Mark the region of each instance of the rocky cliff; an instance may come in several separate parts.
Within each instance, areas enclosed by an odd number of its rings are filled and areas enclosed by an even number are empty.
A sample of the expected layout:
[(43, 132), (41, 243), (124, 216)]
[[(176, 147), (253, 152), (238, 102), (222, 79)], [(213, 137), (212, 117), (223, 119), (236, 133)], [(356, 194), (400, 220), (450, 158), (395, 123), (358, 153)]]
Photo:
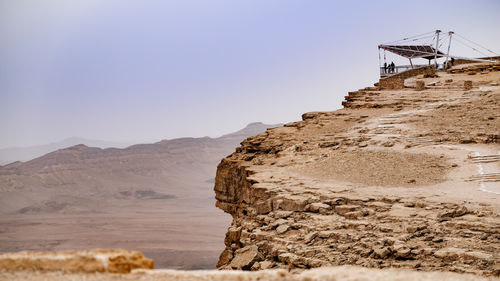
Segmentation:
[(275, 268), (300, 269), (345, 264), (376, 268), (397, 267), (429, 271), (442, 270), (487, 275), (500, 274), (500, 96), (500, 64), (467, 64), (433, 75), (422, 74), (404, 79), (404, 88), (386, 90), (376, 86), (349, 93), (342, 109), (332, 112), (315, 112), (303, 114), (302, 121), (287, 124), (243, 141), (233, 154), (223, 159), (218, 166), (214, 188), (218, 207), (231, 215), (233, 220), (224, 240), (226, 247), (220, 256), (217, 268), (255, 270)]

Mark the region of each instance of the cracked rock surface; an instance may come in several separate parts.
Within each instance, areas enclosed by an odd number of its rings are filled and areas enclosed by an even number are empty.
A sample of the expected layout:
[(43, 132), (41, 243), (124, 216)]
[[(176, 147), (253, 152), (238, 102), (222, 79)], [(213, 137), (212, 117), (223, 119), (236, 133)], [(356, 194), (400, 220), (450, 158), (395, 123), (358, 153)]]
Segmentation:
[(218, 166), (214, 190), (219, 208), (232, 215), (233, 220), (224, 240), (226, 247), (217, 265), (219, 269), (258, 270), (276, 268), (295, 270), (338, 265), (357, 265), (373, 268), (406, 268), (427, 271), (449, 271), (489, 276), (499, 275), (500, 253), (500, 68), (472, 63), (428, 79), (421, 76), (406, 79), (404, 90), (381, 90), (376, 87), (369, 87), (349, 94), (344, 103), (345, 108), (331, 112), (314, 112), (303, 114), (302, 121), (289, 123), (243, 141), (233, 154), (223, 159)]

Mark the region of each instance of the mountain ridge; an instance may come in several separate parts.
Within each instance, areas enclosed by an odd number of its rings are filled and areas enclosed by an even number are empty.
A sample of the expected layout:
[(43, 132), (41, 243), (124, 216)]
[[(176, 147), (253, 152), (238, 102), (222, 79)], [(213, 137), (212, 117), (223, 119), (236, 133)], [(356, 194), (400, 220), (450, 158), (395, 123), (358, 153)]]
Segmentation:
[[(130, 248), (139, 250), (154, 258), (158, 265), (187, 269), (214, 268), (221, 245), (220, 241), (229, 219), (213, 206), (215, 202), (211, 189), (217, 163), (247, 137), (277, 125), (255, 123), (234, 133), (215, 138), (205, 137), (162, 140), (155, 143), (131, 145), (125, 148), (98, 148), (79, 144), (54, 151), (26, 162), (18, 162), (0, 167), (0, 224), (6, 225), (5, 236), (0, 237), (0, 252), (27, 250), (60, 250), (98, 248)], [(195, 226), (204, 226), (200, 231), (192, 231)], [(89, 242), (89, 237), (99, 235), (93, 242)], [(178, 244), (172, 241), (185, 241)]]
[[(130, 149), (158, 144), (175, 143), (191, 140), (195, 140), (212, 139), (212, 140), (243, 137), (254, 135), (266, 128), (278, 126), (282, 124), (271, 124), (267, 125), (261, 122), (252, 122), (243, 128), (235, 132), (222, 135), (214, 138), (206, 136), (204, 137), (184, 137), (169, 139), (164, 139), (157, 142), (149, 143), (128, 144), (122, 143), (110, 142), (74, 137), (66, 139), (62, 141), (48, 144), (30, 147), (13, 147), (0, 149), (0, 163), (0, 167), (6, 167), (12, 164), (18, 165), (18, 162), (25, 163), (50, 153), (66, 149), (91, 148), (99, 148), (105, 151), (116, 151), (122, 149)], [(9, 150), (31, 150), (40, 149), (47, 150), (52, 147), (61, 146), (61, 145), (65, 146), (51, 150), (39, 156), (24, 160), (17, 159), (9, 163), (5, 163), (7, 157), (5, 154), (12, 154), (12, 152), (5, 152)], [(120, 144), (125, 147), (118, 147), (112, 146), (112, 144), (118, 145)], [(102, 144), (100, 145), (94, 145), (96, 144)]]

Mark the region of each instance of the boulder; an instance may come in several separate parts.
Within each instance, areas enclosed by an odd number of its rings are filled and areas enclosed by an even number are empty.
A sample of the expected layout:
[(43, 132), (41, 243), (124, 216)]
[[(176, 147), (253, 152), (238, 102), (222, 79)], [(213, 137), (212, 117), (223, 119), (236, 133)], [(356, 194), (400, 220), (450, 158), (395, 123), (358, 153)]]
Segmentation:
[(276, 230), (277, 232), (277, 234), (282, 234), (288, 231), (289, 227), (289, 226), (284, 224), (279, 226), (278, 226)]
[(442, 259), (446, 261), (454, 261), (456, 260), (465, 253), (465, 250), (459, 248), (455, 248), (451, 247), (449, 248), (444, 248), (437, 251), (434, 254), (435, 257)]
[(446, 220), (448, 219), (457, 217), (462, 216), (468, 213), (469, 212), (467, 208), (463, 206), (459, 207), (457, 207), (453, 209), (444, 211), (445, 212), (441, 212), (438, 217), (441, 220)]
[(343, 215), (349, 212), (352, 212), (357, 210), (361, 207), (357, 205), (340, 205), (335, 207), (335, 211), (340, 215)]
[(306, 244), (312, 241), (317, 237), (318, 233), (317, 232), (313, 232), (308, 234), (304, 237), (304, 241)]
[(239, 249), (234, 253), (234, 257), (230, 264), (231, 268), (249, 270), (253, 265), (256, 261), (264, 260), (262, 254), (258, 251), (258, 247), (255, 245), (251, 245), (243, 248)]
[(392, 252), (390, 248), (388, 247), (378, 247), (374, 249), (373, 250), (373, 257), (375, 258), (384, 259), (388, 257), (391, 253)]
[(260, 268), (264, 270), (272, 268), (273, 264), (273, 262), (271, 261), (265, 260), (267, 261), (264, 261), (260, 262)]
[(330, 205), (329, 205), (322, 203), (319, 202), (315, 203), (311, 203), (309, 206), (309, 211), (316, 213), (325, 213), (330, 209)]
[(219, 260), (216, 266), (218, 268), (219, 268), (229, 263), (233, 257), (233, 253), (231, 249), (226, 248), (221, 254), (219, 257)]

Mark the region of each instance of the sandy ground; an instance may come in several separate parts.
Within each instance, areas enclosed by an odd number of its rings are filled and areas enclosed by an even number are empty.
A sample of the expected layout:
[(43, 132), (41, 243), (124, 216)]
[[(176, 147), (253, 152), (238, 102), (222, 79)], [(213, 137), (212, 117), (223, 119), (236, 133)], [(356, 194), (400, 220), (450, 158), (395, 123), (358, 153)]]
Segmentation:
[(194, 201), (150, 200), (147, 205), (129, 201), (127, 205), (122, 201), (114, 202), (111, 207), (104, 209), (102, 213), (86, 214), (19, 214), (0, 218), (0, 245), (5, 252), (10, 252), (24, 250), (39, 251), (50, 250), (80, 250), (96, 248), (121, 248), (141, 251), (146, 256), (155, 260), (158, 267), (193, 269), (208, 268), (213, 268), (220, 252), (223, 250), (223, 239), (224, 233), (230, 222), (228, 215), (213, 207), (214, 199), (206, 199), (213, 203), (206, 206), (192, 206), (192, 210), (185, 209)]

